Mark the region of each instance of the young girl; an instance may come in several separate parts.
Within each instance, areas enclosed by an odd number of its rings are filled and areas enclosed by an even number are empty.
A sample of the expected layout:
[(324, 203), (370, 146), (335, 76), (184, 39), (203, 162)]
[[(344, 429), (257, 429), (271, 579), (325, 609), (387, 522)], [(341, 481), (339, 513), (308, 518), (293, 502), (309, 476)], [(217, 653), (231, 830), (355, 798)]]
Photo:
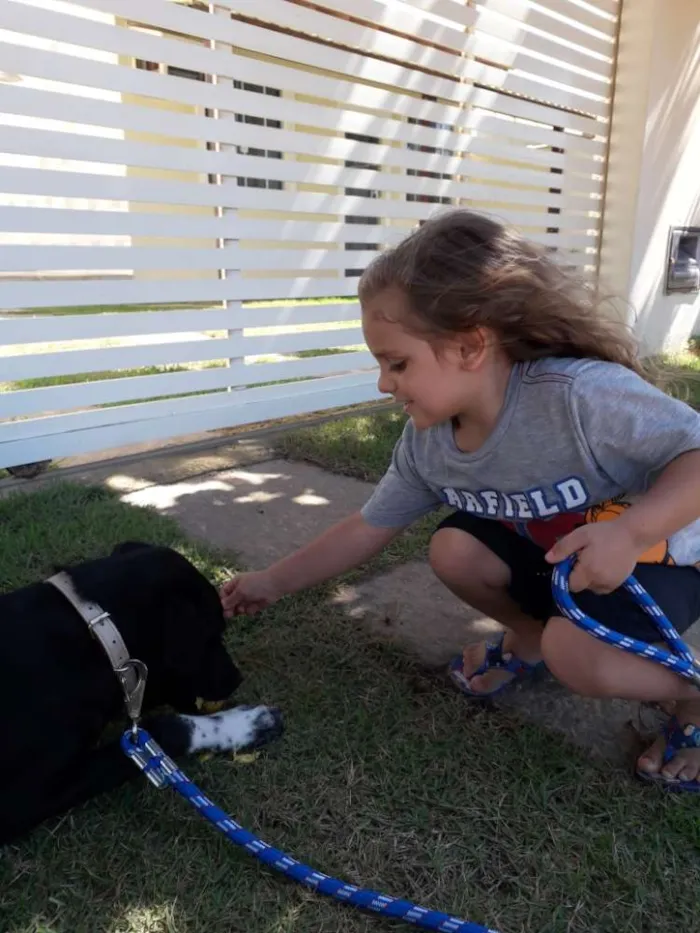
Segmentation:
[(557, 679), (580, 695), (669, 703), (674, 710), (661, 738), (637, 761), (637, 775), (675, 789), (700, 791), (700, 691), (664, 667), (599, 642), (557, 614), (551, 591), (551, 565), (571, 555), (578, 555), (570, 585), (582, 610), (609, 627), (649, 642), (661, 640), (651, 621), (620, 586), (633, 571), (682, 634), (700, 615), (700, 417), (684, 403), (673, 399), (646, 382), (627, 328), (598, 314), (590, 294), (575, 291), (569, 278), (540, 250), (487, 217), (456, 210), (429, 221), (395, 248), (379, 254), (359, 281), (365, 342), (380, 365), (379, 389), (401, 402), (409, 418), (388, 470), (364, 508), (265, 571), (240, 574), (221, 588), (224, 611), (254, 613), (287, 594), (312, 586), (366, 562), (412, 522), (446, 502), (455, 509), (433, 535), (429, 557), (434, 573), (464, 602), (500, 622), (506, 631), (495, 643), (469, 646), (451, 665), (451, 677), (468, 698), (491, 696), (545, 664)]

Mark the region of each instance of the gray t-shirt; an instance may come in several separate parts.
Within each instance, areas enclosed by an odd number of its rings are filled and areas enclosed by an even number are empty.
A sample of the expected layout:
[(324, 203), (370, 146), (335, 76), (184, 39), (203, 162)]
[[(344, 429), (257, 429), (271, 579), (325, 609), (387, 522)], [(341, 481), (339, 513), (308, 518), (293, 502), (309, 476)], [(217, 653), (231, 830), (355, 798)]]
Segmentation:
[[(390, 467), (361, 512), (371, 526), (401, 528), (444, 503), (486, 519), (499, 520), (546, 549), (581, 524), (615, 518), (651, 486), (662, 470), (681, 453), (700, 448), (700, 415), (683, 402), (670, 397), (621, 365), (598, 361), (553, 358), (514, 365), (501, 414), (491, 435), (480, 449), (470, 454), (459, 451), (449, 421), (418, 432), (409, 420), (394, 451)], [(700, 519), (643, 555), (644, 562), (691, 565), (700, 563)]]

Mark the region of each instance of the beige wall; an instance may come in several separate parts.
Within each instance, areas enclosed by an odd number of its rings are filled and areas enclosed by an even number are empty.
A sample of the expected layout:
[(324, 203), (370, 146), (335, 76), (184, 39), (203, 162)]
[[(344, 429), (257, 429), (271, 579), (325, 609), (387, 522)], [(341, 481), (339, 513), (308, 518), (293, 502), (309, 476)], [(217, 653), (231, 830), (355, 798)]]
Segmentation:
[(664, 295), (664, 287), (669, 227), (700, 224), (700, 0), (624, 0), (623, 9), (602, 248), (601, 272), (604, 286), (627, 299), (626, 313), (633, 317), (638, 335), (646, 352), (681, 349), (695, 329), (700, 315), (700, 297), (682, 294)]

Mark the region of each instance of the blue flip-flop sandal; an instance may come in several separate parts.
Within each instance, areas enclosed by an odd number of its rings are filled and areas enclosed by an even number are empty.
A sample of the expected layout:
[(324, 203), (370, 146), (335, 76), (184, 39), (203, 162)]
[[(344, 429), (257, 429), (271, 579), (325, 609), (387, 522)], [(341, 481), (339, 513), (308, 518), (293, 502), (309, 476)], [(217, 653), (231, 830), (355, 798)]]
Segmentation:
[[(700, 727), (689, 724), (683, 727), (675, 716), (671, 716), (662, 729), (662, 733), (666, 742), (663, 760), (664, 765), (673, 759), (679, 750), (687, 748), (700, 748)], [(660, 772), (650, 773), (637, 768), (636, 775), (641, 780), (661, 786), (664, 790), (672, 792), (700, 793), (700, 780), (687, 780), (668, 778)]]
[[(506, 652), (507, 658), (503, 654), (503, 644), (505, 632), (495, 641), (486, 643), (486, 652), (484, 660), (480, 666), (467, 677), (463, 670), (463, 658), (460, 654), (451, 661), (448, 669), (449, 675), (453, 682), (463, 694), (476, 699), (493, 697), (517, 682), (525, 679), (545, 669), (544, 661), (531, 664), (520, 659), (512, 652)], [(487, 692), (474, 692), (469, 685), (469, 680), (495, 669), (508, 672), (514, 675), (512, 679)]]

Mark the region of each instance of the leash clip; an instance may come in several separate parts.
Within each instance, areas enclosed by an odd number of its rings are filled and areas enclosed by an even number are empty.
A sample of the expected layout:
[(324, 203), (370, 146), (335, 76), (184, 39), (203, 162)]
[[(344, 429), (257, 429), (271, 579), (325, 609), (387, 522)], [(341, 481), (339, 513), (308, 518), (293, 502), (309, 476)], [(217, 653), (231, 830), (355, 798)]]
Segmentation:
[[(137, 725), (140, 718), (148, 672), (147, 666), (142, 661), (130, 658), (125, 662), (123, 666), (115, 670), (120, 682), (124, 696), (124, 700), (127, 713), (132, 722), (132, 734), (136, 736)], [(129, 682), (135, 679), (135, 683), (132, 687)]]

